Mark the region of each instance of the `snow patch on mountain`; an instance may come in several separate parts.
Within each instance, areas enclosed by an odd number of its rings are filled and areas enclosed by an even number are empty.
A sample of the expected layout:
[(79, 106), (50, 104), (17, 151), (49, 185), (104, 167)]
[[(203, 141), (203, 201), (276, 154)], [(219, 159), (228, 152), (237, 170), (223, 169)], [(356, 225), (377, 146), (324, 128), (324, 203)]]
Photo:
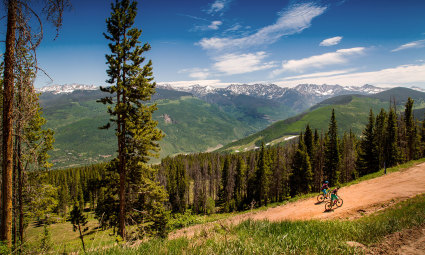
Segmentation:
[(36, 88), (36, 92), (41, 93), (50, 92), (54, 94), (68, 94), (74, 92), (72, 91), (81, 90), (99, 90), (99, 86), (92, 85), (76, 84), (75, 84), (55, 85), (45, 86), (41, 88)]
[(202, 97), (209, 94), (220, 93), (220, 94), (243, 95), (271, 99), (278, 99), (284, 97), (289, 92), (297, 92), (305, 96), (310, 96), (326, 98), (338, 95), (349, 94), (374, 94), (386, 90), (385, 88), (381, 88), (366, 84), (366, 85), (357, 87), (355, 86), (346, 87), (339, 85), (329, 85), (325, 84), (321, 85), (311, 84), (301, 84), (293, 88), (281, 87), (274, 84), (233, 84), (223, 88), (216, 88), (209, 86), (195, 85), (175, 87), (168, 84), (163, 84), (158, 86), (159, 88), (172, 89), (191, 93), (197, 97)]

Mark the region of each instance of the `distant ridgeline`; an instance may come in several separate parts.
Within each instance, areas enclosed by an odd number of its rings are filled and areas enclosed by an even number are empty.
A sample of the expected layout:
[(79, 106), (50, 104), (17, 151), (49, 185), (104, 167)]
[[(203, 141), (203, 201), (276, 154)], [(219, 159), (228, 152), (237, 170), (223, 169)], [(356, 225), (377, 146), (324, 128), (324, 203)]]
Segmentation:
[[(332, 186), (350, 181), (383, 168), (392, 166), (407, 161), (425, 156), (425, 123), (415, 119), (413, 114), (414, 102), (409, 98), (397, 114), (394, 106), (374, 112), (370, 110), (360, 136), (348, 131), (339, 132), (341, 120), (336, 109), (328, 111), (326, 131), (318, 131), (313, 124), (305, 126), (298, 135), (297, 139), (291, 139), (285, 145), (269, 146), (262, 145), (259, 149), (240, 153), (224, 154), (215, 152), (184, 155), (164, 158), (159, 165), (154, 166), (157, 170), (157, 180), (166, 187), (169, 196), (168, 209), (175, 213), (183, 213), (190, 208), (193, 213), (208, 214), (218, 210), (224, 212), (243, 210), (272, 202), (283, 201), (296, 195), (318, 190), (324, 180), (328, 180)], [(61, 195), (57, 213), (64, 213), (75, 200), (94, 209), (100, 200), (107, 199), (103, 196), (106, 188), (99, 184), (105, 179), (118, 174), (112, 170), (106, 171), (105, 164), (70, 169), (49, 171), (47, 179), (49, 183), (57, 187), (60, 192), (71, 196)]]

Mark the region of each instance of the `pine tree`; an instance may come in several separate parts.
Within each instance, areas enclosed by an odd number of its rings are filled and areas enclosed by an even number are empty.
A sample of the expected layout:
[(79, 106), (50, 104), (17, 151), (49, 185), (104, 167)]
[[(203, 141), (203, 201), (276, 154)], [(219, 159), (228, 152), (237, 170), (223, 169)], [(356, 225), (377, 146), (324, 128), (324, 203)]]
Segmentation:
[(384, 166), (386, 159), (386, 154), (384, 153), (386, 136), (387, 114), (385, 110), (381, 109), (380, 113), (377, 115), (376, 120), (374, 135), (375, 143), (377, 151), (378, 163), (378, 167), (379, 169), (384, 168)]
[(237, 162), (235, 178), (234, 196), (238, 210), (242, 210), (243, 208), (243, 202), (245, 201), (246, 183), (246, 177), (247, 167), (244, 159), (240, 157), (238, 157)]
[(313, 178), (313, 174), (311, 168), (310, 159), (305, 145), (303, 139), (301, 139), (302, 135), (300, 136), (298, 147), (294, 155), (292, 166), (292, 173), (290, 177), (291, 196), (293, 197), (301, 193), (304, 194), (310, 192), (312, 188)]
[(391, 167), (397, 165), (400, 161), (400, 153), (398, 145), (398, 139), (397, 120), (397, 116), (394, 108), (392, 107), (391, 106), (388, 116), (386, 135), (385, 147), (386, 163), (387, 167)]
[(228, 212), (234, 210), (234, 204), (232, 200), (234, 188), (233, 177), (233, 167), (231, 158), (230, 154), (225, 157), (223, 168), (222, 167), (221, 184), (219, 194), (219, 201), (222, 207), (224, 212)]
[(409, 97), (405, 105), (404, 120), (404, 124), (405, 130), (404, 130), (406, 141), (406, 151), (405, 155), (406, 155), (408, 161), (416, 158), (416, 126), (413, 114), (413, 108), (414, 100)]
[[(17, 77), (14, 71), (20, 64), (16, 59), (19, 55), (17, 53), (20, 47), (26, 47), (27, 50), (31, 50), (35, 56), (35, 51), (41, 41), (43, 35), (41, 19), (29, 6), (27, 2), (13, 0), (9, 0), (4, 2), (7, 9), (7, 25), (4, 64), (4, 77), (2, 93), (3, 108), (2, 125), (3, 136), (2, 149), (2, 205), (0, 233), (0, 241), (5, 241), (8, 247), (11, 248), (12, 230), (12, 191), (13, 187), (12, 178), (13, 165), (15, 164), (13, 157), (14, 150), (12, 141), (14, 133), (13, 129), (14, 118), (13, 113), (15, 109), (14, 104), (15, 89), (14, 87)], [(62, 13), (69, 5), (67, 0), (55, 0), (51, 1), (46, 1), (43, 9), (48, 21), (52, 22), (58, 30), (62, 24)], [(33, 27), (34, 19), (40, 23)], [(40, 29), (37, 34), (36, 30), (37, 25)], [(22, 176), (18, 175), (18, 179)]]
[(264, 147), (264, 143), (262, 143), (262, 144), (257, 163), (257, 167), (255, 179), (256, 181), (256, 195), (255, 193), (256, 200), (259, 204), (260, 207), (263, 203), (267, 206), (269, 192), (269, 188), (271, 180), (271, 173), (269, 160), (269, 156)]
[(342, 155), (341, 164), (341, 181), (344, 182), (348, 182), (352, 180), (357, 178), (357, 172), (355, 167), (356, 157), (357, 157), (356, 150), (356, 137), (352, 132), (351, 129), (349, 133), (344, 133), (341, 146)]
[(340, 171), (339, 170), (340, 158), (339, 145), (337, 129), (337, 124), (335, 116), (335, 112), (333, 108), (331, 118), (329, 125), (329, 129), (327, 134), (327, 138), (325, 146), (325, 164), (324, 168), (325, 174), (331, 186), (338, 184)]
[(69, 219), (72, 225), (73, 225), (73, 229), (74, 233), (77, 229), (79, 232), (79, 236), (82, 243), (82, 245), (84, 252), (86, 252), (85, 247), (83, 236), (84, 228), (82, 232), (81, 228), (83, 227), (88, 223), (87, 218), (82, 212), (82, 210), (76, 205), (74, 205), (73, 209), (70, 213), (70, 217)]
[(378, 152), (376, 143), (375, 134), (375, 122), (374, 115), (372, 109), (370, 111), (368, 124), (367, 124), (363, 133), (363, 137), (360, 143), (358, 156), (357, 167), (360, 175), (365, 175), (369, 173), (375, 172), (379, 170)]
[[(112, 10), (111, 17), (106, 20), (108, 34), (103, 35), (110, 41), (109, 46), (111, 54), (105, 56), (109, 67), (107, 72), (111, 86), (100, 89), (112, 95), (99, 100), (104, 104), (111, 104), (115, 107), (108, 107), (108, 112), (111, 116), (111, 120), (103, 128), (109, 128), (111, 123), (115, 123), (118, 145), (119, 198), (119, 234), (125, 241), (126, 237), (125, 231), (127, 208), (131, 205), (126, 205), (129, 189), (136, 189), (137, 184), (150, 182), (148, 175), (140, 174), (151, 156), (156, 156), (159, 149), (158, 141), (162, 138), (163, 134), (156, 128), (157, 122), (152, 119), (152, 113), (157, 109), (155, 104), (145, 105), (142, 101), (148, 101), (155, 92), (155, 83), (152, 76), (152, 64), (150, 60), (146, 65), (142, 66), (145, 59), (142, 54), (150, 49), (150, 45), (146, 43), (141, 47), (139, 39), (142, 30), (133, 27), (137, 11), (137, 2), (128, 0), (116, 1), (111, 6)], [(131, 188), (128, 180), (129, 175), (140, 177), (142, 179), (130, 179), (135, 182)], [(146, 195), (144, 199), (150, 199)]]
[(304, 143), (306, 147), (306, 151), (308, 154), (311, 160), (313, 156), (314, 146), (314, 139), (312, 131), (310, 128), (310, 127), (308, 123), (305, 130), (304, 139)]

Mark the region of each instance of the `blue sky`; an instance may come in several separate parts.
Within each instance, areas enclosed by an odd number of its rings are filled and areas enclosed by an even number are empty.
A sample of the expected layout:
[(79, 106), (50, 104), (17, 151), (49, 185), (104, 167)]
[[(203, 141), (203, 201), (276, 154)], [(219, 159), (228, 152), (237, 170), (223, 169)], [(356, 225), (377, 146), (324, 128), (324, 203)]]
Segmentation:
[[(233, 83), (273, 83), (282, 86), (294, 86), (301, 83), (332, 84), (361, 86), (367, 83), (379, 86), (417, 86), (425, 88), (425, 0), (334, 0), (330, 1), (236, 0), (147, 0), (139, 2), (136, 26), (143, 29), (142, 41), (151, 43), (152, 49), (146, 56), (153, 61), (154, 75), (157, 82), (178, 85), (190, 85), (195, 84), (221, 86)], [(49, 25), (44, 40), (38, 51), (39, 65), (47, 71), (55, 84), (79, 83), (84, 84), (105, 85), (106, 75), (105, 55), (108, 51), (107, 41), (102, 34), (106, 29), (105, 19), (110, 15), (110, 1), (72, 1), (73, 8), (64, 15), (64, 24), (59, 37), (53, 42), (54, 34)], [(35, 86), (40, 87), (50, 84), (48, 79), (40, 74)]]

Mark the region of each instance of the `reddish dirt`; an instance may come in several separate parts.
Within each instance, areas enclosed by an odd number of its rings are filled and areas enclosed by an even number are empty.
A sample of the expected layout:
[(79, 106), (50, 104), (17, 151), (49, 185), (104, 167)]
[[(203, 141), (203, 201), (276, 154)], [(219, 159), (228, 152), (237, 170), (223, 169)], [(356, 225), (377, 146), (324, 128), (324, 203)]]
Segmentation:
[(423, 226), (411, 229), (407, 229), (400, 232), (397, 232), (386, 237), (384, 241), (378, 244), (372, 246), (365, 250), (364, 248), (365, 254), (375, 255), (380, 254), (394, 255), (398, 254), (409, 255), (421, 255), (425, 254), (425, 225)]
[(170, 234), (171, 239), (183, 236), (190, 237), (204, 229), (206, 230), (218, 225), (230, 225), (237, 224), (247, 219), (260, 220), (280, 221), (285, 220), (298, 220), (319, 219), (323, 220), (330, 219), (353, 219), (380, 210), (397, 202), (405, 200), (425, 192), (425, 162), (401, 171), (389, 174), (346, 187), (341, 188), (338, 193), (344, 202), (342, 207), (329, 212), (325, 212), (324, 203), (317, 203), (316, 198), (306, 199), (269, 209), (264, 211), (239, 215), (215, 222), (189, 227), (184, 229), (178, 230)]

